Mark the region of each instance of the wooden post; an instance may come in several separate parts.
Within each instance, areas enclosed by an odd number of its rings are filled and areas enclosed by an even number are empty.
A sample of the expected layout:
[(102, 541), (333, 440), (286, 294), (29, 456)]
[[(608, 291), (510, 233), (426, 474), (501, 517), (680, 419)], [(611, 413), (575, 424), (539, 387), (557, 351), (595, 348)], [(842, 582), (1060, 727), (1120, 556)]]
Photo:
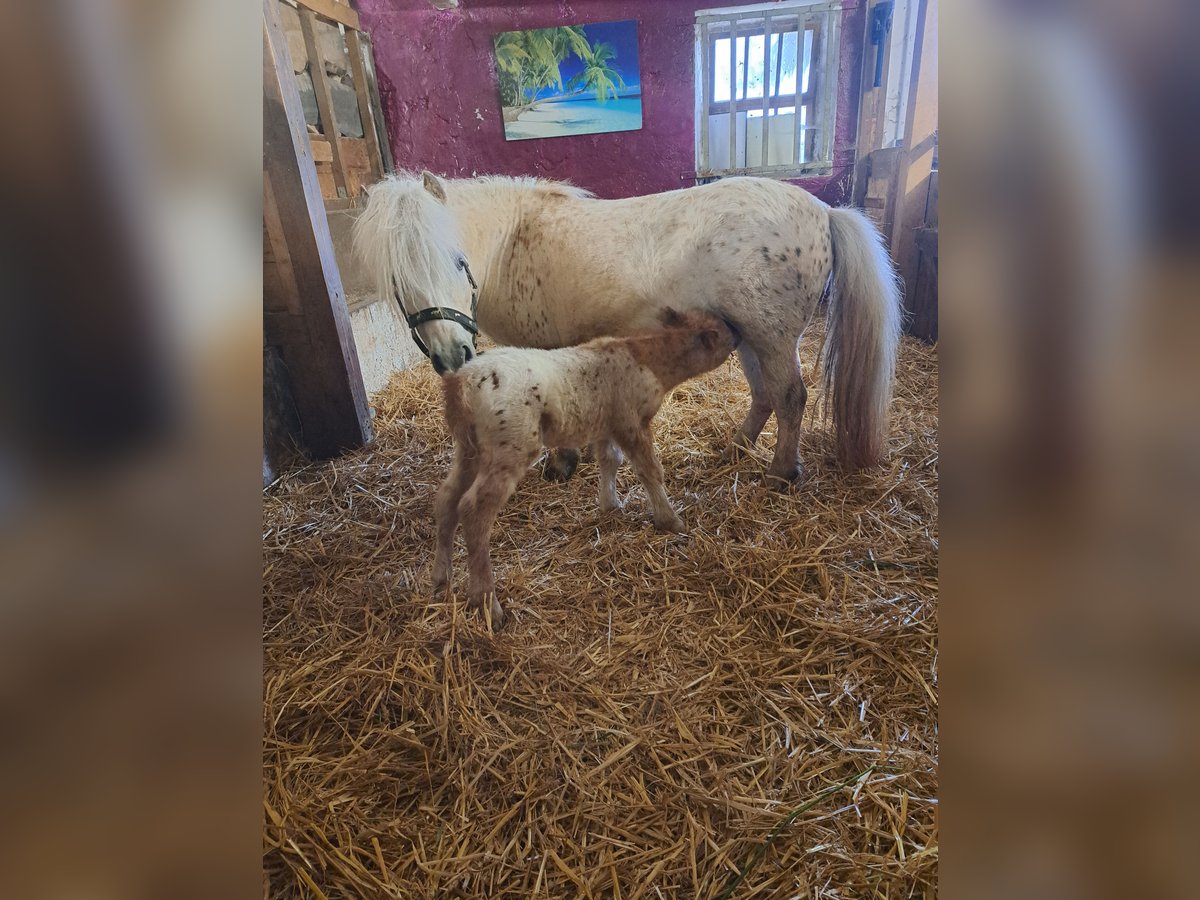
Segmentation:
[(923, 227), (928, 203), (930, 175), (935, 151), (938, 109), (937, 98), (937, 0), (920, 0), (911, 74), (903, 158), (898, 176), (898, 197), (896, 203), (895, 226), (892, 238), (892, 252), (905, 286), (905, 303), (911, 314), (918, 263), (917, 229)]
[(359, 37), (365, 45), (367, 53), (367, 60), (366, 77), (370, 92), (372, 113), (380, 140), (380, 148), (385, 171), (390, 173), (395, 171), (395, 165), (390, 148), (390, 141), (382, 113), (382, 102), (377, 83), (373, 55), (373, 47), (369, 33), (362, 33)]
[(340, 197), (349, 197), (340, 132), (334, 115), (331, 95), (324, 67), (324, 62), (315, 33), (315, 16), (311, 10), (302, 6), (299, 10), (301, 28), (307, 51), (310, 74), (313, 84), (323, 133), (330, 145), (332, 153), (332, 165), (336, 188)]
[[(881, 149), (886, 111), (886, 99), (890, 76), (890, 56), (887, 38), (882, 47), (876, 47), (870, 43), (869, 38), (876, 2), (867, 9), (863, 43), (865, 49), (862, 68), (862, 90), (860, 94), (860, 103), (856, 165), (854, 176), (855, 193), (860, 192), (859, 184), (868, 177), (867, 160), (872, 152)], [(873, 84), (877, 53), (883, 53), (883, 62), (881, 84), (876, 88)]]
[(285, 302), (263, 316), (267, 340), (279, 347), (290, 375), (306, 448), (316, 457), (327, 457), (368, 443), (372, 437), (369, 409), (345, 300), (303, 114), (277, 6), (279, 0), (264, 0), (263, 140), (264, 172), (277, 215), (271, 225), (280, 228), (293, 275), (299, 314), (290, 313)]
[(374, 119), (371, 109), (369, 87), (366, 76), (366, 69), (363, 58), (363, 50), (357, 30), (347, 29), (345, 33), (359, 114), (367, 147), (367, 151), (373, 177), (377, 181), (383, 177), (384, 172), (383, 161), (380, 148), (380, 138), (385, 141), (387, 136), (377, 136)]

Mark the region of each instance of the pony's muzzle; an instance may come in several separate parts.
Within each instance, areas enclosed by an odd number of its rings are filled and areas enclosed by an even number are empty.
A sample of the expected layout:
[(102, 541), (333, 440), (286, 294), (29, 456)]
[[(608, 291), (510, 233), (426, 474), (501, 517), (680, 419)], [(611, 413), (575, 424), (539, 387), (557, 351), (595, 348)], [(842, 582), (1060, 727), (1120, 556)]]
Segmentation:
[(444, 352), (436, 352), (429, 356), (436, 373), (442, 375), (448, 372), (454, 372), (461, 368), (464, 364), (474, 358), (475, 354), (469, 344), (464, 344), (451, 348)]

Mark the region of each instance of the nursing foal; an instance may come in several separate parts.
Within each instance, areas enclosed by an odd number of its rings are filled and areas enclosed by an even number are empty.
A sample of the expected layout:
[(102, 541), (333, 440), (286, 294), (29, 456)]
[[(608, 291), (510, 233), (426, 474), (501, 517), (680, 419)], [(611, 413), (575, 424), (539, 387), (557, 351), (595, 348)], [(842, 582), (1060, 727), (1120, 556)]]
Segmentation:
[(669, 391), (682, 382), (716, 368), (736, 348), (739, 339), (722, 319), (701, 310), (680, 314), (668, 308), (662, 315), (664, 330), (620, 338), (600, 338), (578, 346), (551, 350), (504, 348), (490, 350), (443, 378), (446, 418), (456, 444), (453, 466), (436, 499), (437, 543), (433, 574), (435, 592), (449, 586), (454, 535), (461, 520), (468, 551), (469, 607), (481, 607), (484, 597), (490, 594), (493, 623), (502, 623), (503, 613), (496, 596), (488, 542), (495, 518), (542, 447), (579, 447), (594, 443), (600, 467), (599, 507), (604, 512), (619, 506), (614, 477), (622, 459), (618, 447), (629, 457), (650, 499), (656, 528), (680, 532), (684, 526), (664, 492), (662, 468), (652, 443), (651, 422)]

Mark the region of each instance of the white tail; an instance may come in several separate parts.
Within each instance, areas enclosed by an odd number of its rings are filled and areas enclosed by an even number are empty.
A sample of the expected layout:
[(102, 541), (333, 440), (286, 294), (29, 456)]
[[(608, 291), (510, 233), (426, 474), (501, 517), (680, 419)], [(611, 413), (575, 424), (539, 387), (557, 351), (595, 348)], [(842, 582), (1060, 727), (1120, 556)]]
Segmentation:
[(843, 467), (853, 470), (878, 464), (885, 456), (888, 416), (901, 323), (900, 295), (897, 277), (878, 230), (866, 216), (855, 209), (829, 209), (829, 220), (833, 250), (833, 282), (822, 363), (826, 403), (832, 402), (832, 419), (837, 438), (838, 456)]

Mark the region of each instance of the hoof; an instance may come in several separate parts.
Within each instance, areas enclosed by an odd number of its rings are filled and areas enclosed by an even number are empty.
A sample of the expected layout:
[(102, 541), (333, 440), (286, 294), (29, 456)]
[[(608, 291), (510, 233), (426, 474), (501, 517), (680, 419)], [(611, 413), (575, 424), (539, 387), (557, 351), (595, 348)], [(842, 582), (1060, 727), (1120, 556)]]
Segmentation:
[(764, 476), (764, 480), (771, 489), (780, 492), (785, 492), (795, 487), (803, 481), (803, 469), (798, 465), (782, 473), (769, 470)]
[(566, 482), (572, 477), (578, 465), (580, 457), (579, 451), (561, 449), (552, 452), (548, 455), (542, 471), (542, 476), (545, 480), (555, 482)]
[[(476, 597), (469, 600), (468, 608), (476, 611), (483, 617), (485, 624), (490, 615), (492, 630), (499, 630), (505, 622), (505, 613), (494, 593), (483, 597)], [(485, 610), (484, 602), (488, 604)]]
[(599, 509), (602, 514), (606, 514), (619, 511), (623, 509), (625, 505), (624, 501), (618, 498), (613, 500), (601, 499), (599, 505)]
[(686, 534), (686, 529), (682, 520), (677, 514), (673, 518), (662, 520), (654, 520), (654, 526), (659, 531), (680, 534)]

